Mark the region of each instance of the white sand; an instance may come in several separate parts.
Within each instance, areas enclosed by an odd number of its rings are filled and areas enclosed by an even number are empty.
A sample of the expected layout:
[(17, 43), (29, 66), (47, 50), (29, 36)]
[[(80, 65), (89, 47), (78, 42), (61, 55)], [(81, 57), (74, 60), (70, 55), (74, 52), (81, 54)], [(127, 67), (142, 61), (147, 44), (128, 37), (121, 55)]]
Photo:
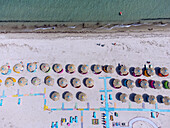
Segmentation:
[[(13, 73), (9, 74), (18, 80), (21, 76), (25, 76), (28, 80), (28, 86), (24, 87), (20, 87), (16, 82), (14, 87), (7, 88), (4, 86), (4, 82), (7, 76), (0, 75), (3, 82), (0, 91), (0, 95), (5, 90), (6, 95), (11, 95), (16, 94), (18, 88), (20, 89), (20, 93), (25, 94), (30, 93), (32, 89), (35, 92), (43, 92), (44, 88), (47, 88), (47, 105), (51, 108), (61, 108), (62, 102), (64, 102), (66, 108), (73, 108), (77, 102), (78, 104), (78, 108), (86, 108), (88, 102), (90, 103), (90, 108), (99, 108), (103, 105), (100, 104), (100, 95), (99, 90), (104, 88), (103, 80), (98, 79), (99, 76), (110, 76), (113, 78), (121, 79), (126, 78), (135, 80), (138, 79), (130, 75), (125, 77), (119, 76), (116, 72), (112, 74), (101, 73), (100, 75), (94, 75), (91, 71), (86, 75), (82, 75), (76, 71), (76, 74), (69, 74), (64, 71), (62, 74), (57, 74), (52, 71), (50, 73), (46, 74), (39, 70), (39, 65), (44, 62), (48, 63), (52, 68), (52, 64), (59, 63), (64, 66), (73, 63), (77, 67), (81, 64), (87, 64), (90, 66), (93, 64), (111, 64), (116, 67), (118, 63), (127, 65), (129, 67), (134, 67), (138, 66), (142, 68), (146, 61), (151, 61), (154, 67), (165, 66), (170, 70), (170, 36), (169, 32), (164, 32), (144, 33), (137, 33), (93, 34), (27, 34), (0, 34), (0, 58), (1, 60), (0, 65), (4, 65), (7, 61), (12, 68), (18, 62), (23, 61), (25, 68), (24, 72), (20, 74)], [(17, 105), (17, 98), (5, 98), (3, 101), (3, 105), (0, 109), (0, 124), (1, 128), (43, 128), (49, 128), (52, 121), (59, 121), (59, 127), (60, 125), (61, 116), (69, 119), (70, 116), (78, 116), (79, 124), (73, 123), (70, 128), (80, 128), (81, 112), (79, 111), (61, 111), (49, 112), (43, 110), (43, 96), (38, 96), (36, 97), (22, 97), (22, 105)], [(154, 121), (159, 126), (163, 128), (168, 128), (169, 126), (170, 113), (163, 113), (166, 115), (160, 115), (159, 118), (153, 119), (150, 118), (150, 112), (119, 112), (119, 117), (114, 119), (119, 122), (126, 122), (128, 125), (128, 121), (135, 117), (140, 116), (148, 118)], [(169, 91), (164, 89), (158, 90), (149, 88), (145, 90), (141, 88), (136, 87), (132, 90), (122, 87), (121, 89), (117, 90), (111, 87), (107, 79), (107, 87), (112, 90), (113, 99), (112, 103), (117, 102), (117, 108), (127, 108), (129, 102), (123, 104), (115, 99), (116, 92), (125, 92), (128, 94), (134, 93), (141, 94), (147, 93), (148, 94), (170, 96)], [(95, 82), (95, 87), (91, 89), (86, 88), (83, 84), (80, 89), (73, 88), (70, 83), (67, 88), (63, 89), (58, 86), (56, 80), (61, 77), (65, 77), (69, 82), (74, 76), (82, 80), (87, 77), (93, 78)], [(55, 80), (55, 84), (53, 87), (49, 87), (43, 83), (38, 87), (32, 86), (31, 81), (32, 77), (38, 76), (43, 81), (46, 75), (52, 76)], [(73, 101), (67, 103), (61, 96), (59, 101), (54, 102), (49, 98), (49, 94), (54, 90), (58, 91), (62, 97), (62, 93), (69, 90), (73, 95)], [(102, 127), (101, 116), (100, 111), (97, 111), (97, 117), (100, 121), (100, 126), (94, 126), (91, 124), (92, 120), (93, 111), (84, 111), (84, 128), (97, 128)], [(26, 71), (26, 64), (34, 61), (38, 62), (38, 71), (32, 74)], [(79, 90), (86, 93), (88, 97), (88, 101), (81, 103), (74, 97)], [(170, 77), (165, 78), (161, 78), (156, 75), (151, 78), (141, 77), (142, 78), (157, 80), (161, 81), (167, 79), (167, 81)], [(142, 104), (138, 105), (133, 102), (131, 104), (132, 108), (141, 108)], [(158, 104), (158, 108), (165, 109), (170, 107), (163, 104)], [(140, 126), (136, 123), (133, 128), (146, 128), (145, 124)], [(154, 108), (154, 105), (144, 104), (148, 108)], [(65, 124), (60, 128), (66, 128)], [(105, 47), (98, 46), (99, 43)], [(112, 45), (112, 43), (116, 43), (116, 45)]]

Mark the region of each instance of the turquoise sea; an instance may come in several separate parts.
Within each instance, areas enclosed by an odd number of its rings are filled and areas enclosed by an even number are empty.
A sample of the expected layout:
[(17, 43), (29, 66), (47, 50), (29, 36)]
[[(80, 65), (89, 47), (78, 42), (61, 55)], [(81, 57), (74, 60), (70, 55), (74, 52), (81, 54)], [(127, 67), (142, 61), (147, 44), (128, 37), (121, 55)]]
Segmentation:
[[(121, 23), (136, 22), (142, 20), (170, 20), (170, 0), (0, 0), (0, 21), (3, 22), (110, 22)], [(123, 15), (119, 16), (119, 12), (122, 12)]]

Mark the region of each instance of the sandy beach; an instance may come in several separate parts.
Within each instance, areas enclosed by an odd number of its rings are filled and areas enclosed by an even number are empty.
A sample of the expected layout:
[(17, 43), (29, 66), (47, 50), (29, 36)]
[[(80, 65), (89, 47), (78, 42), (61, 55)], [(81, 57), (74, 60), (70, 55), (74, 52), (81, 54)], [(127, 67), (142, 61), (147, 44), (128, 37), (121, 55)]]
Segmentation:
[[(100, 96), (105, 94), (99, 91), (104, 89), (104, 81), (98, 77), (112, 77), (107, 79), (107, 89), (113, 91), (107, 93), (112, 95), (113, 99), (109, 101), (109, 106), (112, 107), (116, 104), (116, 108), (129, 108), (129, 102), (131, 102), (131, 108), (142, 108), (142, 104), (138, 104), (129, 100), (128, 102), (122, 103), (116, 99), (115, 95), (119, 92), (123, 92), (129, 94), (134, 93), (143, 95), (144, 94), (151, 94), (156, 96), (161, 95), (170, 97), (169, 90), (163, 88), (159, 90), (151, 88), (143, 89), (135, 86), (132, 90), (124, 86), (120, 89), (114, 89), (109, 83), (111, 78), (125, 79), (131, 79), (135, 81), (139, 79), (131, 75), (123, 76), (118, 75), (116, 71), (112, 74), (103, 72), (96, 76), (90, 69), (87, 75), (80, 74), (77, 70), (77, 67), (81, 64), (86, 64), (90, 67), (94, 64), (106, 65), (110, 64), (116, 67), (121, 64), (131, 67), (139, 67), (143, 68), (146, 61), (150, 61), (153, 67), (166, 67), (170, 70), (170, 65), (169, 61), (170, 57), (170, 32), (168, 27), (165, 29), (163, 28), (158, 31), (154, 30), (152, 31), (146, 30), (145, 32), (134, 30), (126, 32), (104, 33), (0, 33), (0, 54), (1, 66), (8, 63), (11, 68), (17, 63), (22, 61), (24, 65), (24, 71), (20, 74), (13, 72), (9, 75), (1, 75), (2, 82), (0, 92), (1, 95), (5, 91), (6, 98), (2, 98), (4, 103), (0, 107), (0, 114), (2, 115), (0, 119), (0, 128), (51, 128), (51, 123), (58, 121), (59, 123), (59, 128), (66, 128), (68, 127), (65, 122), (61, 127), (61, 118), (65, 118), (69, 121), (70, 116), (78, 116), (78, 123), (73, 122), (70, 127), (71, 128), (103, 128), (102, 115), (103, 111), (99, 111), (101, 107), (105, 107), (105, 104), (101, 104)], [(110, 121), (110, 128), (112, 127), (113, 122), (124, 122), (127, 127), (130, 120), (137, 117), (143, 117), (152, 121), (160, 128), (168, 128), (169, 126), (170, 112), (160, 112), (158, 118), (151, 118), (151, 112), (141, 112), (119, 111), (115, 111), (119, 114), (118, 118), (114, 116), (114, 121)], [(86, 108), (88, 102), (91, 107), (99, 110), (90, 110), (86, 111), (80, 110), (62, 110), (52, 111), (44, 110), (44, 96), (25, 96), (21, 97), (22, 101), (22, 105), (17, 105), (18, 97), (10, 97), (10, 95), (16, 95), (18, 89), (21, 94), (44, 93), (44, 88), (46, 88), (46, 99), (48, 108), (62, 108), (62, 104), (64, 103), (64, 108), (74, 108), (76, 103), (78, 108)], [(41, 63), (48, 63), (51, 67), (57, 63), (62, 64), (63, 68), (68, 64), (74, 64), (76, 67), (76, 72), (72, 74), (65, 72), (58, 74), (52, 70), (48, 73), (42, 72), (39, 67)], [(28, 80), (28, 85), (23, 87), (19, 86), (17, 82), (16, 82), (14, 86), (8, 88), (4, 86), (5, 80), (9, 76), (14, 78), (18, 81), (19, 78), (25, 76)], [(26, 64), (32, 62), (38, 62), (38, 67), (37, 72), (31, 73), (26, 70)], [(164, 81), (162, 80), (169, 80), (170, 77), (160, 77), (155, 74), (154, 76), (150, 77), (140, 76), (141, 79)], [(84, 86), (83, 79), (89, 77), (94, 80), (95, 86), (91, 89)], [(70, 80), (75, 77), (78, 78), (82, 81), (81, 88), (77, 89), (70, 84)], [(144, 123), (141, 121), (133, 123), (133, 128), (152, 128), (151, 124)], [(65, 88), (60, 88), (57, 83), (57, 81), (61, 77), (67, 78), (69, 85)], [(83, 102), (76, 99), (76, 94), (79, 90), (87, 94), (87, 101)], [(65, 101), (62, 97), (62, 94), (66, 91), (70, 91), (73, 95), (73, 100), (69, 102)], [(54, 86), (50, 87), (44, 84), (44, 78), (49, 75), (54, 79)], [(49, 96), (52, 91), (56, 91), (60, 93), (60, 99), (55, 102), (51, 100)], [(31, 79), (36, 76), (41, 79), (41, 85), (37, 87), (32, 85)], [(96, 112), (99, 123), (98, 125), (92, 125), (93, 112)], [(167, 106), (162, 103), (158, 103), (158, 109), (169, 109), (169, 106)], [(145, 108), (154, 109), (156, 105), (151, 105), (144, 101)], [(83, 112), (83, 127), (81, 123), (81, 112)]]

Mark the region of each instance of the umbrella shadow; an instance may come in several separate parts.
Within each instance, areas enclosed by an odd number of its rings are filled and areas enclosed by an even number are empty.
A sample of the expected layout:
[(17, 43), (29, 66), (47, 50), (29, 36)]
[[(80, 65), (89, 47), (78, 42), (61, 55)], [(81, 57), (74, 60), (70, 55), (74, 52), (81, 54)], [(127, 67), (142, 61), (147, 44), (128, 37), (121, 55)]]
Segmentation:
[(119, 92), (115, 95), (115, 97), (119, 102), (120, 100), (120, 95), (123, 93)]
[(136, 94), (135, 93), (131, 93), (129, 96), (129, 100), (133, 102), (135, 102), (134, 99)]
[(116, 79), (112, 78), (109, 80), (109, 83), (112, 88), (113, 86), (113, 81)]
[(94, 74), (94, 68), (95, 64), (91, 65), (91, 70)]
[(71, 64), (67, 64), (65, 67), (65, 71), (68, 72), (68, 66)]
[(41, 68), (43, 64), (44, 64), (46, 63), (42, 63), (39, 67), (40, 67), (40, 71), (41, 70), (43, 69)]
[(83, 92), (80, 91), (76, 93), (76, 97), (79, 101), (79, 94)]
[(143, 69), (142, 67), (142, 73), (144, 76), (144, 72), (146, 68), (145, 66)]
[(160, 67), (155, 67), (155, 71), (156, 75), (158, 75), (160, 70)]
[(72, 78), (70, 81), (71, 84), (74, 88), (73, 81), (73, 80), (76, 78)]
[(86, 81), (88, 78), (87, 77), (83, 79), (83, 83), (87, 88)]
[(124, 82), (128, 79), (122, 79), (121, 81), (122, 85), (126, 87), (125, 83)]
[(116, 68), (116, 71), (119, 76), (120, 74), (120, 69), (121, 67), (120, 62)]
[(57, 81), (58, 87), (59, 85), (59, 81), (64, 77), (60, 77)]
[(144, 94), (142, 95), (144, 102), (148, 102), (149, 95), (148, 94)]
[(151, 88), (152, 88), (151, 85), (152, 80), (148, 80), (149, 86)]
[(157, 102), (159, 103), (163, 103), (162, 98), (163, 100), (163, 96), (161, 95), (159, 95), (155, 98), (157, 98)]
[(134, 67), (131, 67), (130, 69), (129, 67), (129, 71), (132, 76), (133, 76), (133, 73), (135, 68)]
[(62, 95), (63, 100), (65, 96), (69, 91), (65, 91)]
[(162, 82), (162, 86), (165, 90), (166, 89), (164, 85), (164, 83), (168, 80), (163, 80)]
[(78, 72), (81, 73), (81, 68), (83, 65), (82, 64), (78, 66)]
[(141, 87), (139, 83), (139, 80), (141, 79), (138, 79), (135, 81), (136, 87)]

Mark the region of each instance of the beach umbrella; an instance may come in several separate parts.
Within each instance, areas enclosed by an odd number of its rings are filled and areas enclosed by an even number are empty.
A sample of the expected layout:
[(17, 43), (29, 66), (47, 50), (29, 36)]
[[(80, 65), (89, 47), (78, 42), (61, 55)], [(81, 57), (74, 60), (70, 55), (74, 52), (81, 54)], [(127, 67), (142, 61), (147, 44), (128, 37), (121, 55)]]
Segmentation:
[(170, 105), (170, 98), (168, 96), (164, 96), (166, 97), (163, 97), (163, 103), (166, 105)]
[(119, 79), (114, 79), (113, 84), (114, 87), (117, 88), (121, 88), (121, 83)]
[(154, 68), (149, 68), (147, 69), (147, 73), (149, 76), (153, 76), (155, 73)]
[(68, 86), (68, 83), (66, 79), (64, 78), (60, 78), (59, 81), (59, 86), (62, 88), (64, 88)]
[(45, 63), (42, 63), (40, 66), (41, 72), (42, 70), (45, 74), (46, 73), (50, 71), (50, 67), (49, 64)]
[(135, 82), (132, 80), (127, 80), (127, 86), (128, 88), (132, 88), (135, 87)]
[(8, 73), (9, 69), (10, 68), (6, 65), (2, 65), (4, 66), (1, 66), (0, 70), (3, 75), (4, 73), (4, 75)]
[(107, 65), (106, 70), (108, 73), (113, 73), (115, 70), (114, 66), (112, 65)]
[(67, 71), (70, 73), (74, 73), (76, 69), (75, 65), (73, 64), (69, 64), (67, 68)]
[(138, 102), (138, 104), (143, 102), (143, 97), (141, 95), (137, 94), (136, 93), (134, 100), (137, 104)]
[(78, 96), (78, 99), (81, 101), (86, 101), (87, 99), (87, 95), (85, 93), (81, 92), (80, 93)]
[(85, 82), (85, 83), (88, 88), (92, 88), (94, 85), (94, 80), (91, 78), (87, 78)]
[(52, 92), (52, 93), (50, 98), (54, 101), (55, 101), (59, 100), (60, 96), (61, 95), (57, 92), (56, 91)]
[(18, 80), (18, 84), (21, 86), (24, 86), (28, 84), (28, 80), (24, 77), (22, 77)]
[(8, 77), (5, 81), (5, 86), (8, 87), (9, 87), (14, 85), (14, 81), (15, 83), (16, 81), (14, 78), (10, 77)]
[(48, 76), (45, 78), (45, 84), (49, 86), (53, 86), (54, 84), (54, 79), (52, 77)]
[(168, 75), (168, 69), (166, 67), (162, 67), (160, 70), (160, 73), (165, 76)]
[(121, 66), (120, 71), (122, 75), (126, 75), (130, 72), (128, 71), (129, 69), (125, 66)]
[(126, 102), (127, 101), (127, 97), (128, 95), (124, 93), (123, 92), (120, 96), (120, 101), (122, 101), (122, 103)]
[(162, 88), (161, 83), (160, 81), (155, 81), (154, 84), (154, 88), (159, 89), (161, 89)]
[(88, 73), (89, 67), (86, 65), (82, 65), (80, 69), (81, 73), (84, 74)]
[(66, 92), (64, 96), (64, 99), (67, 101), (71, 101), (73, 98), (73, 94), (69, 92)]
[(148, 102), (151, 104), (155, 104), (157, 101), (154, 95), (150, 95), (148, 99)]
[(143, 88), (147, 88), (149, 84), (147, 80), (143, 80), (140, 82), (140, 86)]
[(28, 63), (27, 68), (28, 71), (31, 72), (35, 72), (37, 68), (37, 63), (35, 62), (33, 63)]
[(142, 69), (140, 67), (136, 67), (134, 70), (134, 72), (136, 76), (140, 76), (142, 73)]
[(63, 69), (61, 64), (54, 64), (53, 66), (53, 70), (58, 73), (60, 73), (64, 70)]
[(72, 85), (76, 88), (80, 88), (81, 87), (81, 83), (80, 79), (76, 78), (74, 78), (72, 82)]
[(37, 86), (41, 84), (41, 79), (37, 77), (34, 77), (31, 82), (33, 85)]
[(102, 71), (102, 66), (100, 65), (95, 65), (94, 67), (94, 71), (96, 74), (100, 74)]
[(13, 71), (17, 73), (21, 73), (24, 69), (24, 65), (23, 65), (20, 63), (19, 63), (15, 65), (14, 64)]

